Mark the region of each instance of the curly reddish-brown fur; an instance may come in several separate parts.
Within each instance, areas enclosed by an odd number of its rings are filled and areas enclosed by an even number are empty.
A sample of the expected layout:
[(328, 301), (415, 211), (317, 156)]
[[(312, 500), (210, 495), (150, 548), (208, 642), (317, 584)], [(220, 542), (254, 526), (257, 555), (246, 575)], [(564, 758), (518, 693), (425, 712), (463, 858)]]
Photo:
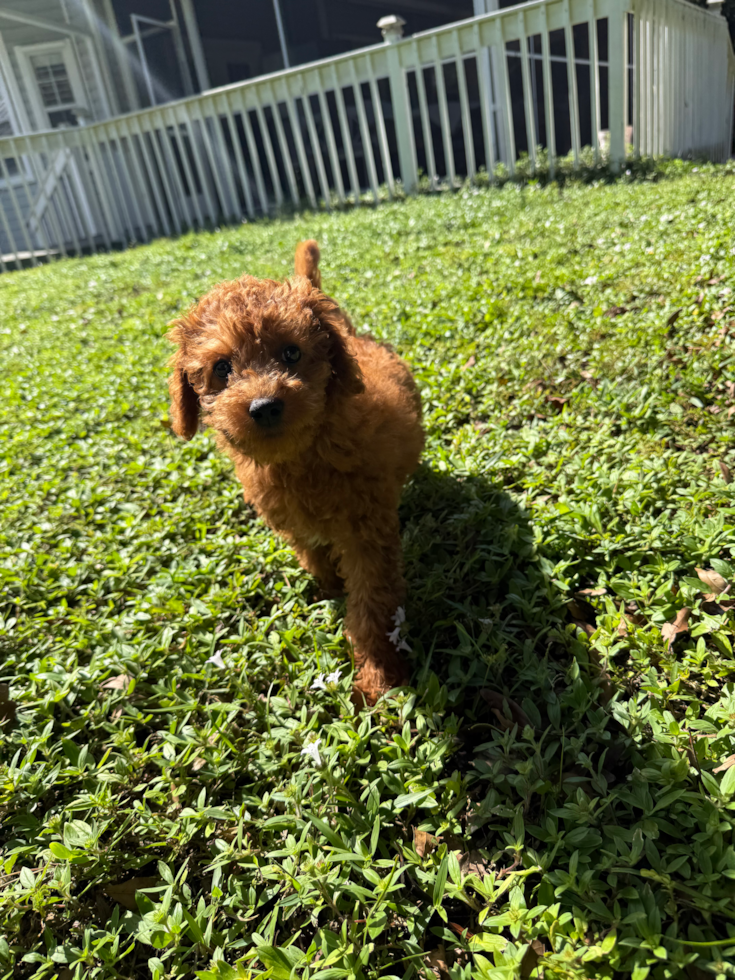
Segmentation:
[[(319, 578), (330, 593), (347, 592), (346, 630), (354, 646), (357, 669), (356, 693), (372, 704), (385, 691), (407, 680), (406, 666), (388, 635), (393, 630), (392, 617), (405, 596), (397, 507), (404, 482), (417, 465), (424, 442), (419, 394), (407, 365), (388, 347), (366, 335), (356, 336), (351, 323), (335, 302), (314, 285), (320, 255), (316, 241), (300, 245), (296, 266), (311, 273), (283, 283), (246, 276), (217, 286), (171, 328), (170, 339), (179, 346), (173, 357), (170, 383), (172, 428), (180, 437), (191, 438), (198, 429), (200, 409), (205, 423), (216, 430), (218, 443), (233, 461), (246, 498), (271, 527), (290, 541), (303, 567)], [(264, 428), (254, 418), (253, 402), (262, 398), (279, 400), (282, 413), (274, 427)], [(286, 364), (284, 351), (299, 347), (299, 362)], [(231, 371), (223, 380), (213, 369), (225, 361)]]
[(321, 289), (321, 272), (319, 268), (320, 254), (320, 250), (318, 244), (315, 240), (311, 239), (299, 243), (296, 250), (294, 262), (295, 274), (308, 278), (315, 287)]

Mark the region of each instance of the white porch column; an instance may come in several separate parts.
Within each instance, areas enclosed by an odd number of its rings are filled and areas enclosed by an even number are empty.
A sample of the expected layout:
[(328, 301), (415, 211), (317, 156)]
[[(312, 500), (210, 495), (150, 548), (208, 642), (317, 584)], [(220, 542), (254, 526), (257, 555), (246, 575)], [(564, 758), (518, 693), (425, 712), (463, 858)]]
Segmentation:
[[(497, 102), (493, 95), (501, 91), (499, 83), (498, 72), (504, 70), (504, 52), (501, 50), (493, 54), (490, 48), (483, 47), (478, 54), (478, 70), (479, 74), (478, 83), (484, 86), (487, 93), (488, 102), (492, 108), (492, 117), (494, 121), (494, 133), (490, 134), (493, 140), (497, 133), (497, 144), (495, 148), (496, 160), (510, 164), (514, 162), (509, 160), (507, 151), (508, 143), (506, 132), (506, 120), (503, 112), (496, 111)], [(474, 15), (477, 16), (499, 10), (499, 0), (473, 0)]]
[(114, 11), (111, 0), (103, 0), (104, 15), (108, 30), (108, 37), (117, 61), (128, 106), (127, 111), (134, 111), (140, 108), (140, 102), (132, 71), (127, 48), (121, 39)]
[(195, 12), (192, 0), (180, 0), (184, 21), (194, 62), (195, 70), (200, 91), (205, 91), (211, 88), (206, 62)]
[(413, 134), (413, 121), (405, 73), (401, 65), (398, 44), (401, 40), (405, 22), (400, 16), (390, 15), (380, 19), (377, 25), (381, 30), (385, 42), (388, 46), (387, 56), (389, 69), (389, 80), (394, 116), (394, 121), (402, 183), (406, 194), (415, 194), (417, 189), (417, 160)]
[(625, 53), (625, 36), (627, 4), (620, 3), (608, 19), (609, 95), (610, 165), (613, 172), (619, 172), (625, 161), (625, 73), (627, 69)]

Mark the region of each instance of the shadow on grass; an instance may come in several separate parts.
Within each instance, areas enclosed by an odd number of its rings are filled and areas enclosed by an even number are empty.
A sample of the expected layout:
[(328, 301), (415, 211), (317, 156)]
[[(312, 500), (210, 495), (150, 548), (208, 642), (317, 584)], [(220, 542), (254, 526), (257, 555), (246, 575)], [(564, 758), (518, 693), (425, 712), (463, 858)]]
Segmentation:
[(463, 769), (473, 768), (491, 789), (474, 820), (475, 827), (502, 801), (522, 803), (525, 817), (532, 823), (546, 808), (542, 797), (578, 799), (577, 788), (587, 796), (602, 796), (629, 773), (635, 746), (610, 709), (616, 692), (572, 617), (569, 605), (572, 595), (556, 576), (564, 570), (564, 556), (545, 553), (535, 536), (529, 513), (488, 476), (452, 476), (422, 465), (404, 494), (401, 509), (408, 590), (408, 616), (415, 657), (414, 683), (420, 693), (437, 684), (446, 686), (446, 710), (458, 714), (462, 749), (453, 761)]

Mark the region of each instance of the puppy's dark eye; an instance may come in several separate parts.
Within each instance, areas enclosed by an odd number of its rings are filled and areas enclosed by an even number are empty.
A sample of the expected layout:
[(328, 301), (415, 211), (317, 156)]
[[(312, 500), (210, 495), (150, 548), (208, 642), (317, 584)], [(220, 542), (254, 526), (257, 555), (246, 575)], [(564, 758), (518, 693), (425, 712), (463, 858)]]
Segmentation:
[(216, 362), (213, 368), (213, 375), (222, 380), (226, 380), (232, 370), (231, 362), (223, 359)]
[(284, 362), (288, 364), (295, 364), (300, 360), (301, 352), (298, 346), (290, 345), (283, 350), (282, 357)]

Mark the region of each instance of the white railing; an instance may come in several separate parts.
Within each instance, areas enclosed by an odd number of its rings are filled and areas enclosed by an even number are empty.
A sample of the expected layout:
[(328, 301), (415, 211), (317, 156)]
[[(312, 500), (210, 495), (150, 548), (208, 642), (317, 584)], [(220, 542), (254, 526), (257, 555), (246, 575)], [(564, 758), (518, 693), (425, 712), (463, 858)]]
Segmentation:
[(485, 169), (491, 180), (500, 162), (512, 172), (519, 154), (528, 153), (528, 167), (537, 167), (541, 148), (552, 172), (558, 156), (569, 154), (578, 165), (584, 148), (618, 168), (630, 152), (725, 159), (730, 156), (735, 62), (725, 19), (682, 0), (536, 0), (404, 39), (387, 27), (386, 43), (84, 127), (0, 139), (0, 267), (18, 266), (41, 255), (96, 250), (271, 213), (283, 206), (333, 207), (346, 201), (379, 200), (381, 190), (393, 197), (399, 180), (407, 193), (415, 192), (422, 171), (432, 187), (450, 186)]

